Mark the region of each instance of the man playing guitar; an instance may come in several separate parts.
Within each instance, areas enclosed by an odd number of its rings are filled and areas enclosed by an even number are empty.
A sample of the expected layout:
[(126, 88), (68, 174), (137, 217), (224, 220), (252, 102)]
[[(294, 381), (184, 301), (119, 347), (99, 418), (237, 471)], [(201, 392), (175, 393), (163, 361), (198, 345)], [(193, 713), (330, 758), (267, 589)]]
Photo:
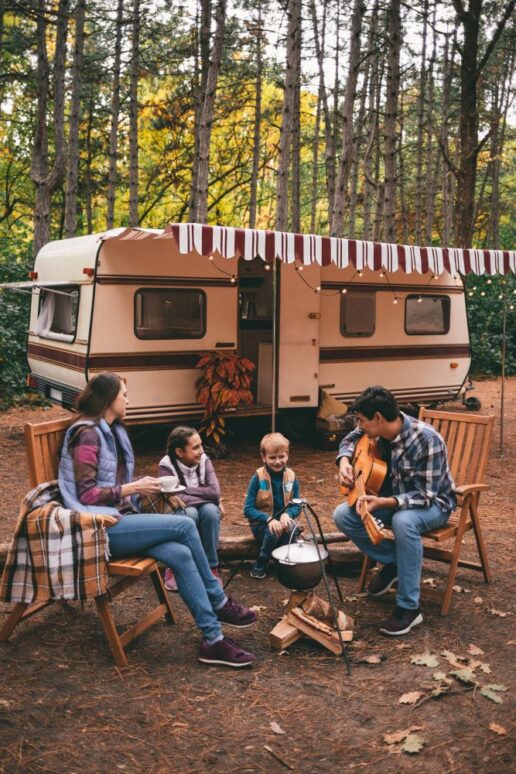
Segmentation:
[[(352, 486), (354, 477), (352, 462), (356, 444), (364, 434), (377, 441), (388, 467), (385, 481), (378, 495), (364, 495), (358, 498), (355, 508), (344, 503), (335, 508), (334, 519), (337, 527), (353, 541), (363, 553), (384, 566), (368, 585), (368, 594), (377, 597), (383, 595), (397, 582), (396, 608), (391, 616), (380, 629), (382, 633), (393, 636), (404, 635), (424, 620), (419, 607), (420, 595), (420, 580), (423, 551), (421, 533), (444, 526), (456, 505), (454, 486), (448, 464), (446, 446), (441, 436), (429, 425), (400, 411), (393, 394), (381, 386), (373, 386), (366, 389), (356, 400), (351, 409), (356, 414), (357, 428), (342, 439), (337, 458), (340, 481), (343, 486)], [(383, 540), (376, 545), (370, 540), (358, 513), (364, 506), (394, 532), (394, 541)]]

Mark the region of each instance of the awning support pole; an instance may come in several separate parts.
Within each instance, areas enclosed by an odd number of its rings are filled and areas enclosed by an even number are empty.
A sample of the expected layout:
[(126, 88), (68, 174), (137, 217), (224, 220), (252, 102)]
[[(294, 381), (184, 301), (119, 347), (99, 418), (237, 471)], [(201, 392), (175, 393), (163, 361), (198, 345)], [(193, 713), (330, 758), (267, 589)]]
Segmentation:
[(504, 414), (505, 392), (506, 351), (506, 327), (507, 309), (505, 299), (503, 300), (502, 323), (502, 341), (501, 364), (501, 390), (500, 413), (500, 430), (499, 453), (500, 458), (504, 456)]
[(273, 282), (273, 298), (272, 321), (272, 383), (271, 432), (276, 432), (277, 396), (277, 261), (274, 257), (272, 266)]

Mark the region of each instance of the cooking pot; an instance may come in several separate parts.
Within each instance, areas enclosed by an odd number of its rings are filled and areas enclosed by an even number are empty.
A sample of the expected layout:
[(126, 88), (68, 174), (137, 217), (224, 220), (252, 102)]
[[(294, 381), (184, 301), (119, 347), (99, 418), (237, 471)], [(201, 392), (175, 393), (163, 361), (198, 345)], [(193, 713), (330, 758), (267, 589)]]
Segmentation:
[(322, 546), (316, 547), (315, 543), (300, 540), (287, 545), (278, 547), (271, 553), (276, 562), (278, 580), (286, 587), (292, 590), (306, 590), (311, 589), (318, 585), (322, 577), (322, 569), (320, 558), (325, 563), (329, 554)]

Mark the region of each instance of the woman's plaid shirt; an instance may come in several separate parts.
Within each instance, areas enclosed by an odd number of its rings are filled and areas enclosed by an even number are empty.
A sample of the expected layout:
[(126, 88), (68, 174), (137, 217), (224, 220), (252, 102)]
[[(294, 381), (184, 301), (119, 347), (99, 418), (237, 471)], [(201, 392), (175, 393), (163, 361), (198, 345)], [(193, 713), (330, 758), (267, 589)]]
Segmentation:
[[(398, 502), (399, 509), (425, 508), (435, 504), (445, 513), (452, 512), (456, 507), (455, 486), (449, 469), (446, 445), (439, 433), (428, 424), (417, 419), (401, 413), (403, 420), (403, 429), (391, 442), (391, 476), (393, 495)], [(365, 431), (357, 428), (346, 436), (341, 442), (337, 458), (337, 465), (341, 457), (352, 458), (356, 444)]]

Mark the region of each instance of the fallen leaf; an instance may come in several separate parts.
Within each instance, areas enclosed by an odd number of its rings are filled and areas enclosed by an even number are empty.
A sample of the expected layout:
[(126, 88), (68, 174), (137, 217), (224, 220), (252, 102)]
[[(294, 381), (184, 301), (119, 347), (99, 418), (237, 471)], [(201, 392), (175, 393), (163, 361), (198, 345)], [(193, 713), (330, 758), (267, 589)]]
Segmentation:
[(487, 686), (481, 689), (480, 692), (483, 696), (489, 699), (495, 703), (499, 704), (503, 703), (502, 698), (496, 693)]
[(452, 589), (458, 593), (471, 593), (471, 591), (458, 585), (454, 585)]
[(475, 604), (480, 604), (483, 602), (483, 598), (479, 596), (475, 596), (473, 600)]
[(418, 754), (425, 744), (425, 739), (418, 734), (410, 733), (406, 738), (401, 748), (405, 752), (411, 754)]
[(384, 741), (389, 745), (397, 744), (402, 741), (410, 734), (415, 731), (422, 730), (423, 727), (414, 725), (407, 729), (388, 733), (383, 736)]
[(511, 614), (509, 612), (505, 612), (492, 608), (491, 607), (490, 612), (494, 615), (504, 618)]
[(442, 681), (444, 682), (451, 683), (451, 682), (447, 677), (446, 673), (442, 672), (435, 672), (432, 676), (434, 680)]
[(493, 722), (489, 724), (489, 729), (493, 731), (495, 733), (499, 735), (505, 735), (507, 734), (507, 730), (502, 726), (496, 723)]
[(348, 602), (353, 602), (357, 600), (357, 596), (353, 595), (349, 596), (347, 596), (343, 599)]
[(428, 653), (423, 653), (425, 654), (417, 655), (411, 658), (411, 663), (413, 664), (426, 666), (431, 667), (437, 667), (439, 664), (438, 660), (435, 655)]
[(476, 679), (474, 674), (472, 670), (468, 668), (464, 668), (454, 671), (450, 672), (451, 675), (455, 677), (460, 681), (466, 684), (476, 684)]
[(7, 700), (3, 699), (0, 699), (0, 707), (4, 707), (5, 709), (9, 709), (11, 702)]
[(516, 640), (512, 640), (505, 643), (508, 645), (516, 645)]
[(457, 656), (452, 652), (448, 650), (443, 650), (441, 653), (451, 665), (460, 668), (462, 668), (464, 664), (465, 658), (460, 656)]
[(358, 659), (357, 663), (361, 663), (374, 664), (372, 665), (379, 664), (385, 660), (385, 656), (371, 655)]
[(443, 694), (449, 691), (451, 687), (450, 685), (451, 681), (446, 680), (446, 681), (441, 682), (435, 687), (431, 690), (430, 694), (433, 698), (437, 698)]
[(188, 724), (187, 723), (179, 722), (175, 722), (171, 725), (174, 727), (188, 728)]
[(485, 663), (480, 663), (479, 666), (482, 672), (483, 672), (486, 674), (491, 674), (491, 669), (489, 664)]
[(412, 646), (408, 643), (400, 643), (396, 645), (397, 650), (398, 649), (407, 649), (411, 647)]
[(508, 689), (505, 685), (501, 684), (489, 684), (485, 687), (497, 692), (504, 692), (508, 691)]
[(412, 692), (406, 693), (401, 696), (398, 701), (403, 704), (412, 704), (416, 703), (421, 696), (423, 696), (423, 692), (419, 691), (414, 691)]
[(426, 585), (432, 588), (436, 588), (437, 584), (437, 582), (435, 578), (431, 577), (429, 578), (425, 578), (423, 581), (423, 585)]
[(475, 644), (470, 644), (467, 649), (468, 653), (474, 656), (483, 655), (484, 655), (484, 651), (480, 648), (479, 647), (474, 645)]
[(255, 612), (259, 613), (263, 611), (267, 610), (267, 608), (266, 606), (256, 605), (254, 606), (252, 606), (249, 608)]
[(286, 733), (281, 727), (279, 724), (274, 721), (270, 723), (270, 727), (271, 729), (275, 734), (282, 735)]

